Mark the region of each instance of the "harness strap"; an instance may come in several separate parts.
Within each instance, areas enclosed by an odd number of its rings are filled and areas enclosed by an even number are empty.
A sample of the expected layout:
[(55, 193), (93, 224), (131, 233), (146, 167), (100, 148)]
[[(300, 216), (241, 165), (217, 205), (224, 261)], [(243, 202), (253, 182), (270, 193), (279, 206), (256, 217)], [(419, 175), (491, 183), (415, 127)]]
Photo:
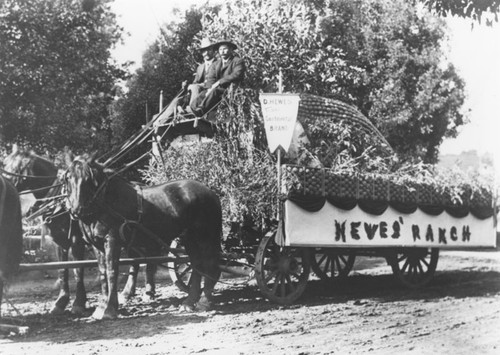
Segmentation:
[(137, 219), (138, 223), (141, 223), (143, 214), (144, 213), (143, 204), (144, 199), (143, 198), (142, 186), (138, 185), (136, 186), (137, 194), (137, 200), (138, 208), (137, 206), (138, 217)]
[(13, 173), (0, 168), (0, 172), (3, 174), (15, 177), (25, 178), (38, 179), (57, 178), (57, 175), (36, 176), (35, 175), (21, 174)]
[(4, 210), (6, 197), (7, 187), (5, 180), (6, 179), (1, 176), (0, 175), (0, 180), (2, 185), (0, 197), (0, 225), (2, 225), (4, 214)]

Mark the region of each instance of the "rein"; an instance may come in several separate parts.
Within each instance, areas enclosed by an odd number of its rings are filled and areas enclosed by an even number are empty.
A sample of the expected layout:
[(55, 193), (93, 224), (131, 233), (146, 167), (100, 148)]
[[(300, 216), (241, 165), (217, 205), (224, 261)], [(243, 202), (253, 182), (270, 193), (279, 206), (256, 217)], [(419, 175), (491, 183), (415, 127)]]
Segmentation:
[[(63, 183), (59, 183), (59, 184), (43, 187), (36, 189), (26, 190), (19, 192), (19, 195), (32, 193), (35, 192), (49, 190), (56, 187), (63, 186)], [(61, 196), (65, 196), (63, 195), (59, 195), (59, 197)], [(41, 200), (45, 200), (43, 199), (38, 199)]]
[(0, 172), (3, 174), (15, 177), (26, 178), (38, 179), (57, 178), (57, 175), (38, 176), (33, 175), (21, 174), (13, 173), (0, 168)]

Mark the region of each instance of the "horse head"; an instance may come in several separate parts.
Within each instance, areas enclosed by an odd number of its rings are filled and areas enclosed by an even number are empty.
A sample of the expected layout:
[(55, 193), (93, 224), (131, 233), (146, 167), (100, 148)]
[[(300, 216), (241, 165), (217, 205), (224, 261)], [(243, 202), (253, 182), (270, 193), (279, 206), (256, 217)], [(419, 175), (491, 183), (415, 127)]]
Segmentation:
[(64, 177), (64, 185), (67, 193), (66, 202), (66, 206), (73, 216), (86, 222), (90, 222), (102, 205), (106, 186), (108, 179), (103, 167), (96, 161), (93, 155), (82, 155), (76, 157), (69, 165)]
[[(9, 155), (5, 158), (3, 170), (5, 175), (14, 185), (18, 191), (22, 191), (47, 187), (51, 186), (57, 178), (57, 168), (53, 163), (44, 158), (37, 155), (32, 151), (28, 151), (20, 148), (15, 147)], [(34, 194), (38, 198), (43, 197), (48, 191), (43, 191)]]

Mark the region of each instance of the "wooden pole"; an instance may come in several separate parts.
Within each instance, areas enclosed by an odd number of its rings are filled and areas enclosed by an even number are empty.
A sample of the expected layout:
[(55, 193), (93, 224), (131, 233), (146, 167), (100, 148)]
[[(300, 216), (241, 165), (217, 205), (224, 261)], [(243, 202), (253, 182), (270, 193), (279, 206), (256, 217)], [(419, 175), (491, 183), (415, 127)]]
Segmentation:
[[(277, 206), (277, 219), (279, 222), (281, 217), (280, 210), (280, 202), (279, 197), (281, 189), (281, 146), (278, 146), (277, 151), (277, 186), (278, 192), (277, 190), (278, 195)], [(281, 94), (283, 93), (283, 85), (282, 70), (283, 69), (279, 68), (278, 85), (278, 93)]]
[[(83, 260), (81, 261), (53, 262), (41, 263), (28, 263), (19, 265), (19, 271), (51, 270), (52, 269), (62, 269), (86, 267), (94, 267), (98, 265), (96, 260)], [(124, 258), (119, 261), (120, 265), (145, 264), (151, 264), (155, 263), (158, 264), (170, 262), (188, 262), (190, 257), (184, 256), (175, 257), (173, 256), (168, 257), (164, 256), (160, 257), (153, 257), (131, 258)]]

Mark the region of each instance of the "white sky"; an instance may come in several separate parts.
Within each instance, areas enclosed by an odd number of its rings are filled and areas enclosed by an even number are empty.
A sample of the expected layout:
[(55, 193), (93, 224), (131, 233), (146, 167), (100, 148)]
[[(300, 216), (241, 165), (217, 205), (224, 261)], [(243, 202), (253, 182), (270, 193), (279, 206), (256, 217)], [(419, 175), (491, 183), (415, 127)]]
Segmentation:
[[(463, 151), (475, 149), (480, 153), (489, 152), (495, 154), (496, 167), (500, 166), (500, 23), (496, 23), (493, 28), (476, 24), (472, 30), (470, 20), (452, 18), (448, 20), (451, 30), (450, 53), (449, 59), (457, 68), (460, 74), (466, 83), (467, 99), (465, 107), (471, 110), (470, 123), (461, 129), (458, 139), (444, 141), (440, 152), (447, 154), (457, 154)], [(160, 24), (173, 20), (172, 10), (174, 7), (186, 9), (193, 4), (207, 2), (203, 0), (115, 0), (113, 8), (118, 17), (118, 22), (130, 35), (125, 41), (124, 45), (119, 46), (114, 52), (115, 58), (120, 62), (130, 60), (140, 64), (143, 51), (158, 37)], [(212, 0), (211, 4), (218, 1)]]

